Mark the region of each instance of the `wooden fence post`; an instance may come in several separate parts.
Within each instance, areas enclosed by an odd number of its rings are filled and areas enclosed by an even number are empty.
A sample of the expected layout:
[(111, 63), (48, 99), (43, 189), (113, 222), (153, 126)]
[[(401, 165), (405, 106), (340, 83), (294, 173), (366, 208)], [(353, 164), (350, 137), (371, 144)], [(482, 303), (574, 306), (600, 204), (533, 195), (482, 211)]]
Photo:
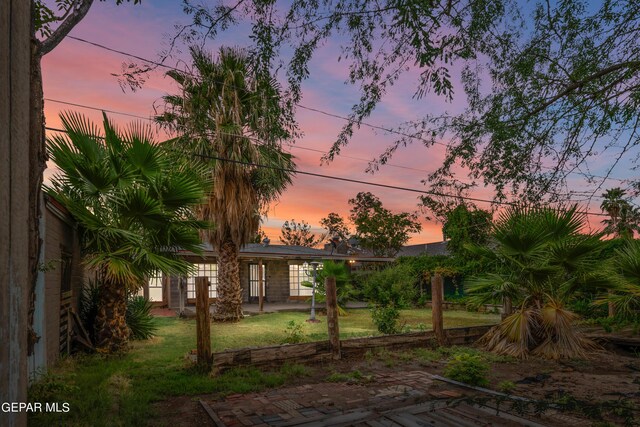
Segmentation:
[(431, 282), (432, 318), (432, 323), (433, 329), (438, 345), (442, 346), (446, 344), (443, 323), (443, 278), (441, 274), (436, 274), (432, 277)]
[(327, 277), (325, 280), (326, 302), (327, 318), (328, 332), (332, 355), (332, 359), (341, 359), (340, 349), (339, 326), (338, 317), (337, 296), (336, 281), (335, 277)]
[(259, 301), (259, 312), (261, 313), (263, 312), (264, 298), (264, 288), (263, 267), (262, 259), (261, 257), (258, 261), (258, 267)]
[(196, 297), (197, 345), (197, 363), (201, 368), (210, 369), (212, 361), (211, 352), (210, 316), (209, 299), (209, 285), (207, 277), (196, 277), (195, 282)]

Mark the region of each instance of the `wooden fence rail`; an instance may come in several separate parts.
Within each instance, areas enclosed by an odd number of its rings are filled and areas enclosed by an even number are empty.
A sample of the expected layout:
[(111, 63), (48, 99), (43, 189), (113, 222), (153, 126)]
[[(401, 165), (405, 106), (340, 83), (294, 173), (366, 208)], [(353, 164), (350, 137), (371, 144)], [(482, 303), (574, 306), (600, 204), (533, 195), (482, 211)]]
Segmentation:
[[(224, 370), (224, 369), (240, 365), (249, 366), (275, 366), (288, 362), (306, 362), (332, 359), (332, 347), (329, 341), (323, 341), (299, 344), (291, 344), (266, 347), (246, 348), (213, 353), (213, 367)], [(346, 339), (340, 341), (341, 353), (343, 357), (359, 356), (372, 349), (405, 349), (423, 347), (436, 347), (436, 338), (433, 331), (419, 332), (361, 338)], [(454, 328), (443, 330), (448, 342), (453, 345), (469, 344), (475, 342), (494, 325), (481, 326)]]

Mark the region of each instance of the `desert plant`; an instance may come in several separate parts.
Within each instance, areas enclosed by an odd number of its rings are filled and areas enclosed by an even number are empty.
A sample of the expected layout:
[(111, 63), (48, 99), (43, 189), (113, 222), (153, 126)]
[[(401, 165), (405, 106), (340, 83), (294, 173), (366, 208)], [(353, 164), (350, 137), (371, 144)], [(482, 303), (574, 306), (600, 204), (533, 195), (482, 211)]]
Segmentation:
[(444, 376), (463, 383), (476, 386), (485, 386), (489, 384), (486, 376), (489, 370), (489, 364), (478, 355), (462, 353), (455, 356), (448, 362), (444, 372)]
[(495, 267), (494, 273), (472, 278), (467, 283), (471, 302), (476, 304), (509, 302), (518, 308), (483, 337), (482, 343), (487, 350), (517, 357), (526, 357), (531, 354), (553, 359), (575, 357), (586, 358), (588, 350), (594, 347), (593, 343), (581, 335), (575, 324), (578, 316), (567, 308), (567, 304), (585, 292), (595, 292), (608, 286), (610, 281), (600, 262), (601, 245), (600, 234), (581, 234), (586, 217), (574, 206), (568, 210), (545, 208), (511, 208), (503, 211), (494, 225), (492, 234), (494, 242), (491, 247), (468, 246), (471, 251)]
[(302, 343), (305, 339), (303, 328), (303, 324), (294, 320), (290, 320), (287, 324), (285, 331), (284, 329), (285, 337), (282, 343), (291, 344)]
[(394, 334), (399, 332), (398, 322), (400, 315), (399, 310), (393, 306), (374, 306), (371, 310), (371, 314), (373, 322), (378, 330), (380, 332), (384, 334)]
[(153, 337), (157, 329), (154, 317), (151, 314), (152, 305), (149, 300), (141, 296), (133, 296), (128, 299), (127, 305), (126, 318), (127, 326), (129, 327), (132, 339), (137, 340), (145, 340)]

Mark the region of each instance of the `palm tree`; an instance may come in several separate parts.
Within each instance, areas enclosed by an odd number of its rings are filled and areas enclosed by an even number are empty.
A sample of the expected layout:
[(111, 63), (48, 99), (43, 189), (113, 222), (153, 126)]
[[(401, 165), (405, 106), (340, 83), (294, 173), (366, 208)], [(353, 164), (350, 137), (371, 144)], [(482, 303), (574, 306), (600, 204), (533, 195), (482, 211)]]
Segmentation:
[(624, 246), (616, 250), (612, 259), (613, 269), (616, 273), (613, 279), (615, 286), (616, 292), (609, 294), (609, 296), (600, 300), (601, 304), (607, 302), (615, 308), (615, 313), (619, 318), (638, 322), (638, 313), (640, 313), (640, 240), (629, 239), (625, 241)]
[(618, 187), (606, 191), (602, 196), (604, 199), (601, 204), (601, 210), (606, 213), (611, 217), (602, 221), (605, 226), (605, 234), (613, 234), (617, 237), (625, 237), (632, 238), (635, 232), (640, 230), (640, 211), (632, 206), (628, 197), (625, 197), (626, 191)]
[(473, 278), (469, 281), (468, 291), (475, 303), (512, 301), (516, 310), (483, 337), (482, 342), (488, 350), (517, 357), (526, 357), (532, 354), (547, 358), (584, 357), (587, 350), (593, 347), (593, 343), (583, 337), (574, 325), (577, 315), (566, 309), (566, 304), (584, 290), (608, 286), (607, 278), (598, 261), (602, 246), (599, 234), (584, 234), (580, 233), (587, 218), (574, 207), (567, 210), (544, 208), (513, 208), (503, 211), (493, 227), (491, 246), (468, 245), (467, 248), (493, 266), (493, 273)]
[(167, 75), (174, 79), (181, 89), (181, 94), (165, 96), (166, 111), (157, 120), (178, 133), (173, 145), (204, 163), (209, 169), (215, 187), (199, 210), (199, 217), (215, 223), (214, 229), (203, 234), (203, 238), (209, 241), (218, 253), (218, 296), (215, 307), (214, 319), (222, 321), (236, 321), (242, 317), (242, 290), (240, 284), (238, 255), (240, 247), (253, 239), (258, 229), (261, 212), (272, 201), (277, 198), (291, 181), (291, 171), (294, 167), (291, 155), (282, 151), (280, 141), (291, 137), (296, 128), (288, 124), (291, 117), (284, 113), (277, 83), (251, 66), (245, 53), (237, 49), (221, 48), (216, 59), (198, 48), (192, 48), (193, 72), (170, 71)]
[(125, 320), (127, 295), (139, 289), (147, 275), (156, 270), (169, 274), (185, 274), (191, 266), (176, 256), (176, 247), (194, 251), (201, 250), (198, 230), (206, 224), (192, 218), (190, 206), (202, 202), (208, 186), (201, 171), (175, 162), (167, 151), (153, 142), (150, 129), (141, 125), (133, 125), (123, 132), (115, 128), (104, 115), (104, 132), (84, 117), (74, 113), (61, 114), (64, 134), (56, 134), (47, 140), (48, 153), (58, 169), (45, 191), (64, 205), (78, 223), (84, 264), (101, 277), (100, 293), (96, 323), (96, 347), (107, 352), (125, 350), (130, 333)]

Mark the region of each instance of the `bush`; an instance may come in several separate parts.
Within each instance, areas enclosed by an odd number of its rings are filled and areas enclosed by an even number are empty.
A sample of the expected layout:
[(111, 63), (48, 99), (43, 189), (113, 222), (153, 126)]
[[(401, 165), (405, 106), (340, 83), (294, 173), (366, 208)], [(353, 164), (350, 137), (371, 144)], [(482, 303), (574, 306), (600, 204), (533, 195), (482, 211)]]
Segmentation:
[(393, 306), (388, 306), (384, 307), (380, 306), (372, 307), (371, 313), (373, 322), (380, 333), (387, 334), (394, 334), (399, 332), (398, 321), (400, 314), (399, 310)]
[(128, 299), (127, 303), (126, 322), (131, 332), (131, 338), (135, 340), (145, 340), (153, 337), (157, 329), (154, 317), (150, 314), (152, 306), (150, 301), (141, 296), (135, 296)]
[(479, 355), (467, 354), (463, 353), (457, 355), (451, 360), (448, 362), (444, 372), (444, 375), (449, 378), (466, 384), (478, 386), (485, 386), (489, 384), (486, 376), (489, 370), (489, 365)]
[(368, 301), (378, 306), (393, 306), (399, 308), (404, 308), (408, 306), (415, 300), (417, 295), (416, 288), (416, 279), (410, 265), (397, 264), (371, 274), (366, 278), (364, 293)]
[(303, 330), (303, 324), (295, 321), (296, 320), (290, 320), (287, 324), (285, 331), (284, 329), (285, 337), (282, 343), (289, 344), (295, 344), (303, 342), (305, 338)]

